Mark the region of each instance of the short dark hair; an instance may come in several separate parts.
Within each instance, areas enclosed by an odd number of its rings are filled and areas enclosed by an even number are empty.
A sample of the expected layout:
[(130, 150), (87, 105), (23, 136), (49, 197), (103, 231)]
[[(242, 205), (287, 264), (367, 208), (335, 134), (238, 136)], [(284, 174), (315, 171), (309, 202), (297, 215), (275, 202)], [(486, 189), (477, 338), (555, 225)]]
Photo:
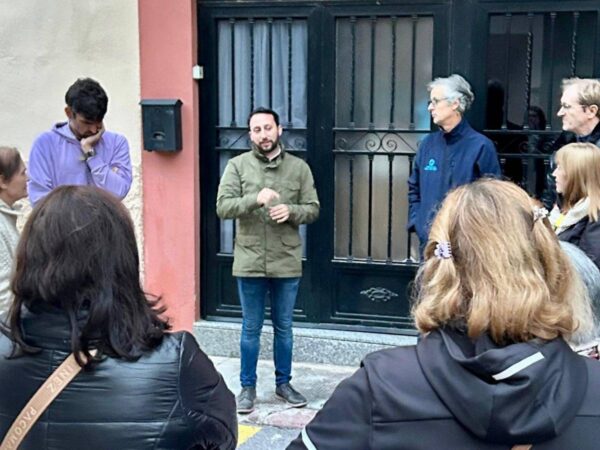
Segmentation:
[(0, 146), (0, 175), (4, 180), (6, 182), (10, 181), (14, 175), (18, 172), (20, 168), (22, 163), (22, 159), (19, 152), (16, 148)]
[(90, 78), (79, 78), (74, 84), (70, 86), (65, 95), (65, 101), (75, 114), (80, 114), (87, 120), (98, 122), (103, 120), (107, 110), (108, 100), (107, 94), (98, 82)]
[(250, 125), (250, 121), (253, 116), (257, 114), (268, 114), (272, 115), (277, 126), (279, 126), (280, 125), (279, 116), (275, 111), (269, 108), (264, 107), (260, 106), (251, 111), (251, 113), (249, 114), (247, 122), (248, 122), (248, 126)]
[(114, 195), (93, 186), (62, 186), (55, 189), (36, 206), (25, 225), (16, 253), (15, 273), (11, 285), (15, 297), (9, 311), (9, 335), (15, 343), (11, 357), (24, 353), (34, 353), (40, 350), (27, 344), (21, 330), (22, 306), (26, 307), (34, 314), (48, 308), (59, 308), (68, 317), (71, 329), (71, 350), (78, 358), (79, 365), (84, 365), (79, 351), (89, 357), (89, 348), (97, 348), (101, 354), (133, 360), (161, 343), (165, 331), (170, 328), (168, 321), (160, 317), (166, 308), (157, 305), (161, 298), (149, 299), (140, 287), (138, 254), (133, 225), (128, 211)]

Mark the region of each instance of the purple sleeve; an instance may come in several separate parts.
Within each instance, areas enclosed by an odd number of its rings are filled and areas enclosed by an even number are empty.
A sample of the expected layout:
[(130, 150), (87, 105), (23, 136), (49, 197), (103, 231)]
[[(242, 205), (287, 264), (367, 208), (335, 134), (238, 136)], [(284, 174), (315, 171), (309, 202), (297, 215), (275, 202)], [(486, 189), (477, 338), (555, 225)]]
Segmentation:
[(116, 136), (115, 140), (107, 149), (111, 154), (108, 163), (104, 162), (102, 158), (98, 155), (92, 157), (87, 160), (87, 164), (90, 169), (93, 181), (95, 186), (100, 187), (112, 193), (122, 199), (128, 194), (132, 181), (132, 171), (128, 144), (126, 139), (121, 136)]
[(42, 198), (48, 194), (55, 186), (51, 171), (52, 165), (50, 160), (50, 153), (44, 143), (44, 138), (41, 136), (34, 141), (30, 154), (28, 164), (28, 191), (30, 202), (33, 206)]

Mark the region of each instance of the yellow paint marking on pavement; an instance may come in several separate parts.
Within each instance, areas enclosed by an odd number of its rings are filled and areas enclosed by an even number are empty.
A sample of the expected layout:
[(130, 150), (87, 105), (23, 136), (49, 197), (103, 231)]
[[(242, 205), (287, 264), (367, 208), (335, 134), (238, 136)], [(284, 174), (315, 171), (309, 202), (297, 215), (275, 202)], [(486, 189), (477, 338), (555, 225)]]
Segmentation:
[(238, 425), (238, 446), (242, 445), (245, 442), (261, 430), (261, 427), (256, 426), (242, 425)]

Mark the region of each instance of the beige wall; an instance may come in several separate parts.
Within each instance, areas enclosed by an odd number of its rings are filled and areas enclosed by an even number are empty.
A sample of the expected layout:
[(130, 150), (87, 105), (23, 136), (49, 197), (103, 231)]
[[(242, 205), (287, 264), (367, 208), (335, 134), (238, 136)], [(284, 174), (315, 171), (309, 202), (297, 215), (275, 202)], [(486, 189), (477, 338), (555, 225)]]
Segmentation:
[(138, 103), (140, 98), (138, 17), (137, 0), (0, 0), (0, 144), (18, 147), (27, 161), (33, 139), (41, 132), (48, 129), (56, 122), (65, 120), (64, 109), (64, 95), (67, 88), (79, 77), (89, 76), (99, 81), (108, 93), (109, 106), (105, 121), (107, 128), (125, 135), (129, 141), (135, 181), (126, 200), (136, 223), (136, 229), (141, 245), (142, 205), (140, 180), (141, 158), (141, 123)]

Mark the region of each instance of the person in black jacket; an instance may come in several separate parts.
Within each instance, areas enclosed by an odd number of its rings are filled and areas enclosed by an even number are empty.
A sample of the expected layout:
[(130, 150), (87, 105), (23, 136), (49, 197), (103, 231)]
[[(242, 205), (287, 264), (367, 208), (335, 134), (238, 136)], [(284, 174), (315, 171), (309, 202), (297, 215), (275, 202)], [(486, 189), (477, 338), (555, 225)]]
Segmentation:
[[(157, 300), (148, 299), (142, 290), (139, 279), (139, 262), (133, 226), (128, 212), (116, 197), (95, 187), (62, 186), (56, 189), (36, 206), (25, 226), (17, 250), (15, 271), (11, 285), (15, 298), (10, 310), (8, 325), (3, 325), (0, 337), (0, 440), (5, 436), (14, 419), (41, 385), (70, 353), (74, 353), (83, 370), (73, 379), (52, 403), (27, 435), (20, 449), (235, 449), (237, 441), (237, 426), (234, 397), (209, 359), (200, 349), (192, 335), (186, 332), (171, 333)], [(91, 349), (97, 350), (96, 356), (90, 359)]]
[(584, 251), (595, 264), (600, 268), (600, 223), (599, 219), (600, 207), (600, 148), (590, 143), (573, 143), (562, 147), (556, 154), (556, 167), (553, 174), (556, 180), (556, 188), (562, 199), (560, 206), (556, 204), (551, 212), (550, 219), (560, 240), (572, 243)]
[(416, 285), (418, 290), (412, 312), (422, 336), (417, 345), (379, 351), (367, 356), (356, 373), (340, 384), (329, 400), (288, 449), (351, 450), (488, 449), (507, 450), (516, 445), (533, 445), (533, 449), (597, 449), (600, 441), (600, 364), (595, 360), (577, 355), (565, 341), (577, 328), (589, 324), (590, 320), (573, 301), (585, 295), (585, 289), (561, 248), (543, 209), (514, 183), (485, 179), (458, 188), (448, 194), (433, 223), (425, 250), (425, 263), (419, 270)]

